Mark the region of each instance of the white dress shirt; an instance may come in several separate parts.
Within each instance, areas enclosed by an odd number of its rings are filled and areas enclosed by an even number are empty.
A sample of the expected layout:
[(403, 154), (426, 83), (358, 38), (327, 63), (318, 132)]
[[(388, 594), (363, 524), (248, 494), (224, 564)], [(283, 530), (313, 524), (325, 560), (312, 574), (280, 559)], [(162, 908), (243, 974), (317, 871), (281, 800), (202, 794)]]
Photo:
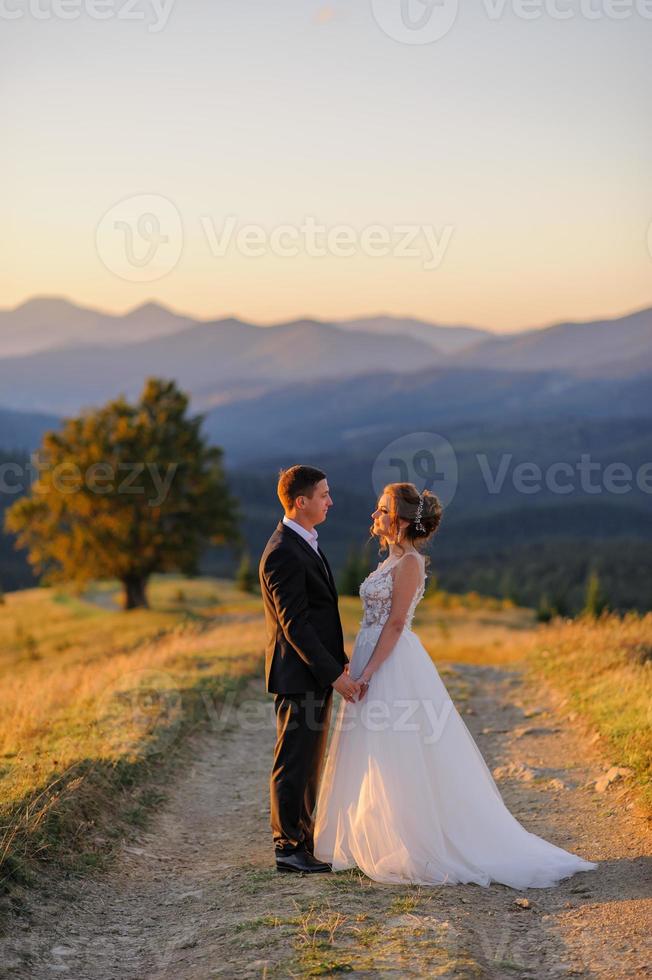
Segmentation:
[(282, 522), (295, 531), (305, 540), (309, 543), (315, 552), (319, 555), (318, 546), (318, 535), (315, 529), (309, 531), (299, 524), (285, 515)]

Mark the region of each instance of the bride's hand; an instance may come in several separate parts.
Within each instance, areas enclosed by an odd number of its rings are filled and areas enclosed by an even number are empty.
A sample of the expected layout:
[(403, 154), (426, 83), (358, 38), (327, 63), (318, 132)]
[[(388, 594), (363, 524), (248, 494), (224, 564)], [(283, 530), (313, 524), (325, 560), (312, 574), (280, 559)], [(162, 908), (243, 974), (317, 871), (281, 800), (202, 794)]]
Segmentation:
[(361, 701), (366, 694), (368, 690), (370, 681), (374, 673), (366, 671), (358, 678), (358, 682), (361, 686), (359, 694), (358, 701)]

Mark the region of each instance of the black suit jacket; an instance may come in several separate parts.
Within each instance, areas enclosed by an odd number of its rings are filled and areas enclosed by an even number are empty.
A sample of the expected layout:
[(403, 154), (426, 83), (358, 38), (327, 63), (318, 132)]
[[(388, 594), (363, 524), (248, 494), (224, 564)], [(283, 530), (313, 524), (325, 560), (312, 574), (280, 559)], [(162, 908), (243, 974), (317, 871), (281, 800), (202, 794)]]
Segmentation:
[(265, 668), (267, 692), (284, 694), (325, 691), (342, 672), (348, 660), (345, 652), (336, 589), (332, 574), (323, 552), (317, 553), (298, 533), (280, 521), (265, 548), (259, 564), (259, 576), (266, 620), (266, 641)]

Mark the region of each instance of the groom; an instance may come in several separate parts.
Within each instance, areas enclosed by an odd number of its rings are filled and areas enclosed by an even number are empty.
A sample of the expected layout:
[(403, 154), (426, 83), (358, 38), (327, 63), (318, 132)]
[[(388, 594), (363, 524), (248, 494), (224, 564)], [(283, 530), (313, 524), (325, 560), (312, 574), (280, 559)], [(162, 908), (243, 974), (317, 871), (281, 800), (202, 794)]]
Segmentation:
[(274, 694), (277, 736), (270, 782), (270, 806), (277, 870), (285, 872), (330, 872), (331, 866), (313, 857), (313, 815), (328, 736), (333, 689), (352, 702), (361, 686), (349, 677), (335, 584), (326, 557), (318, 546), (315, 526), (324, 522), (332, 502), (325, 473), (313, 467), (298, 464), (280, 473), (277, 492), (286, 514), (268, 541), (260, 561), (259, 576), (265, 613), (267, 639), (265, 669), (267, 691)]

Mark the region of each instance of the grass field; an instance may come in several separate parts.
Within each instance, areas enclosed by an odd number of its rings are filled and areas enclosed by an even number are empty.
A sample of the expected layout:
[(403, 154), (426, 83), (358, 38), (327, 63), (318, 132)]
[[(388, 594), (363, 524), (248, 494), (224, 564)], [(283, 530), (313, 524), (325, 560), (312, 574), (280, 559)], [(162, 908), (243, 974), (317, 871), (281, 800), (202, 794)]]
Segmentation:
[[(0, 889), (12, 879), (26, 881), (45, 862), (77, 872), (103, 863), (130, 824), (143, 823), (148, 810), (160, 800), (166, 776), (183, 758), (184, 735), (207, 720), (207, 707), (238, 691), (249, 676), (262, 673), (263, 621), (259, 596), (240, 593), (229, 581), (161, 576), (151, 581), (149, 610), (120, 611), (117, 583), (99, 583), (81, 597), (65, 589), (39, 588), (8, 594), (0, 612)], [(650, 760), (652, 753), (652, 615), (537, 625), (532, 611), (475, 596), (451, 597), (437, 592), (420, 603), (414, 625), (438, 667), (449, 663), (526, 664), (567, 694), (573, 705), (607, 738), (615, 763), (632, 767), (651, 811)], [(349, 653), (360, 619), (360, 603), (356, 597), (341, 597), (341, 611)]]
[(554, 621), (537, 633), (528, 654), (530, 668), (568, 696), (570, 707), (606, 739), (606, 748), (614, 765), (630, 767), (635, 781), (639, 785), (644, 806), (652, 817), (652, 612), (642, 616), (631, 612), (623, 616), (605, 613), (597, 620), (582, 618), (572, 621)]
[(0, 879), (28, 877), (35, 860), (54, 859), (72, 869), (100, 863), (128, 822), (138, 823), (157, 798), (151, 775), (161, 776), (182, 747), (184, 734), (205, 717), (207, 696), (212, 703), (260, 669), (263, 647), (259, 599), (237, 592), (230, 582), (155, 577), (150, 588), (151, 609), (126, 612), (117, 609), (118, 584), (102, 583), (81, 597), (64, 589), (34, 589), (8, 594), (0, 610)]

